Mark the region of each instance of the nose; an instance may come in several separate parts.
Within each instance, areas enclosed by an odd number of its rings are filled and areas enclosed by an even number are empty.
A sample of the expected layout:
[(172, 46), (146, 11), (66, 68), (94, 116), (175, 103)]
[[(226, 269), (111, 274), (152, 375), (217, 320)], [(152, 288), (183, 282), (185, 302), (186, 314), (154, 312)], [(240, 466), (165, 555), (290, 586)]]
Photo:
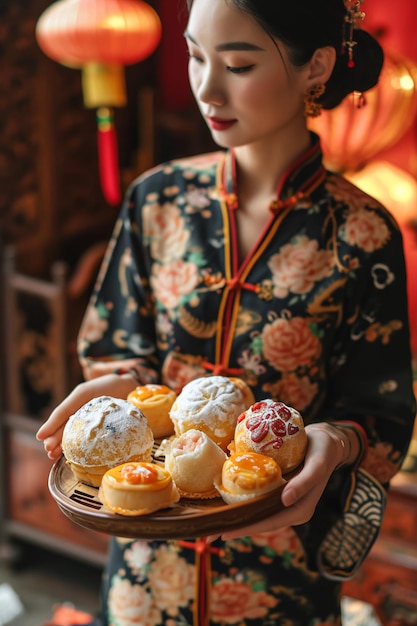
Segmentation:
[(197, 99), (201, 102), (207, 104), (211, 104), (216, 106), (220, 106), (224, 104), (226, 99), (224, 88), (218, 75), (214, 69), (207, 64), (207, 65), (201, 72), (195, 91)]

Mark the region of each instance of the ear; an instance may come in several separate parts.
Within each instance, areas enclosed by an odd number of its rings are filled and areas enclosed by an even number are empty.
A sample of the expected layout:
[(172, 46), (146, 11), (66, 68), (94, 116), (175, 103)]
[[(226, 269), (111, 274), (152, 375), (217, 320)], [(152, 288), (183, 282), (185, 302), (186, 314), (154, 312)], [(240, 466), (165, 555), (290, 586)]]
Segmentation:
[(309, 87), (319, 84), (325, 84), (332, 74), (336, 60), (336, 51), (334, 47), (330, 46), (327, 46), (322, 48), (318, 48), (314, 53), (309, 63), (309, 71), (307, 75), (308, 87)]

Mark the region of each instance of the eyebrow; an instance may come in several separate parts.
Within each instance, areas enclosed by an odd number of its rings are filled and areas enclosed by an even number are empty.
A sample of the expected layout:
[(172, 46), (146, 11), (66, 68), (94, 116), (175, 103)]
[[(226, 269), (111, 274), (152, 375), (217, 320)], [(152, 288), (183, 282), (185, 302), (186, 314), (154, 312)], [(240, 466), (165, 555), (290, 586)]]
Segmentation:
[[(254, 44), (248, 42), (240, 41), (232, 41), (219, 44), (215, 47), (215, 50), (220, 52), (223, 51), (264, 51), (264, 49)], [(193, 43), (198, 46), (198, 44), (188, 31), (184, 31), (184, 37), (189, 40)]]

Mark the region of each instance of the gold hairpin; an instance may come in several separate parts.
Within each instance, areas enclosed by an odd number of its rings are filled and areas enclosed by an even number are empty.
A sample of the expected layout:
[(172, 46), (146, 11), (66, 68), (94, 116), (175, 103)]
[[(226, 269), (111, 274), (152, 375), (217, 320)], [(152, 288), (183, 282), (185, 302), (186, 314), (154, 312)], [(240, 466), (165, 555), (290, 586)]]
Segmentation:
[(361, 9), (364, 0), (344, 0), (346, 9), (345, 24), (345, 37), (342, 45), (344, 51), (347, 51), (348, 56), (347, 67), (352, 68), (356, 65), (353, 56), (353, 50), (357, 43), (354, 39), (354, 30), (358, 27), (358, 23), (364, 20), (365, 14)]

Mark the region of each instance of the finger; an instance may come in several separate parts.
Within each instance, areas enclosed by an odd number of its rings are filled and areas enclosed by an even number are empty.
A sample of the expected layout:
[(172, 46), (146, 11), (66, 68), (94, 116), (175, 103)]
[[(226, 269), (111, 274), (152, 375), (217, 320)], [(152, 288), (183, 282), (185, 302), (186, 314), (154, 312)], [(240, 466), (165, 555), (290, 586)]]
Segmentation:
[(59, 459), (62, 455), (62, 449), (60, 445), (59, 444), (49, 450), (46, 450), (48, 458), (53, 461), (55, 461)]
[(294, 525), (294, 513), (288, 510), (270, 517), (265, 520), (247, 526), (243, 526), (235, 531), (228, 531), (222, 534), (222, 539), (225, 540), (237, 539), (246, 536), (250, 536), (267, 532), (272, 532), (289, 526)]
[(60, 431), (62, 432), (63, 427), (61, 425), (63, 421), (66, 421), (65, 412), (59, 411), (54, 411), (47, 420), (38, 430), (36, 434), (36, 438), (41, 441), (44, 441), (48, 438), (52, 436), (56, 433)]
[(228, 531), (222, 535), (222, 540), (227, 540), (269, 532), (273, 532), (282, 528), (304, 524), (310, 520), (314, 512), (321, 489), (317, 486), (301, 498), (295, 505), (282, 510), (278, 513), (252, 525), (243, 526), (235, 531)]
[(315, 470), (314, 464), (306, 461), (301, 471), (297, 474), (289, 479), (286, 484), (285, 484), (281, 493), (281, 501), (284, 507), (289, 507), (294, 505), (311, 492), (317, 484), (317, 473)]
[(49, 459), (53, 461), (57, 461), (62, 455), (62, 449), (59, 445), (53, 452), (48, 452), (48, 454), (47, 455)]
[(37, 440), (40, 441), (45, 441), (45, 439), (51, 435), (53, 431), (48, 422), (45, 422), (38, 430), (35, 435)]
[(54, 435), (49, 437), (44, 440), (44, 447), (45, 451), (49, 454), (58, 454), (62, 453), (61, 443), (63, 427), (57, 431)]
[(39, 428), (36, 434), (36, 438), (39, 440), (45, 440), (49, 437), (55, 435), (55, 433), (62, 432), (63, 426), (71, 415), (83, 405), (83, 397), (81, 393), (74, 391), (66, 398), (65, 398), (57, 408), (53, 410), (46, 422)]
[(295, 505), (305, 497), (315, 486), (315, 482), (304, 481), (292, 483), (291, 481), (285, 485), (281, 494), (281, 501), (284, 507), (287, 508)]

